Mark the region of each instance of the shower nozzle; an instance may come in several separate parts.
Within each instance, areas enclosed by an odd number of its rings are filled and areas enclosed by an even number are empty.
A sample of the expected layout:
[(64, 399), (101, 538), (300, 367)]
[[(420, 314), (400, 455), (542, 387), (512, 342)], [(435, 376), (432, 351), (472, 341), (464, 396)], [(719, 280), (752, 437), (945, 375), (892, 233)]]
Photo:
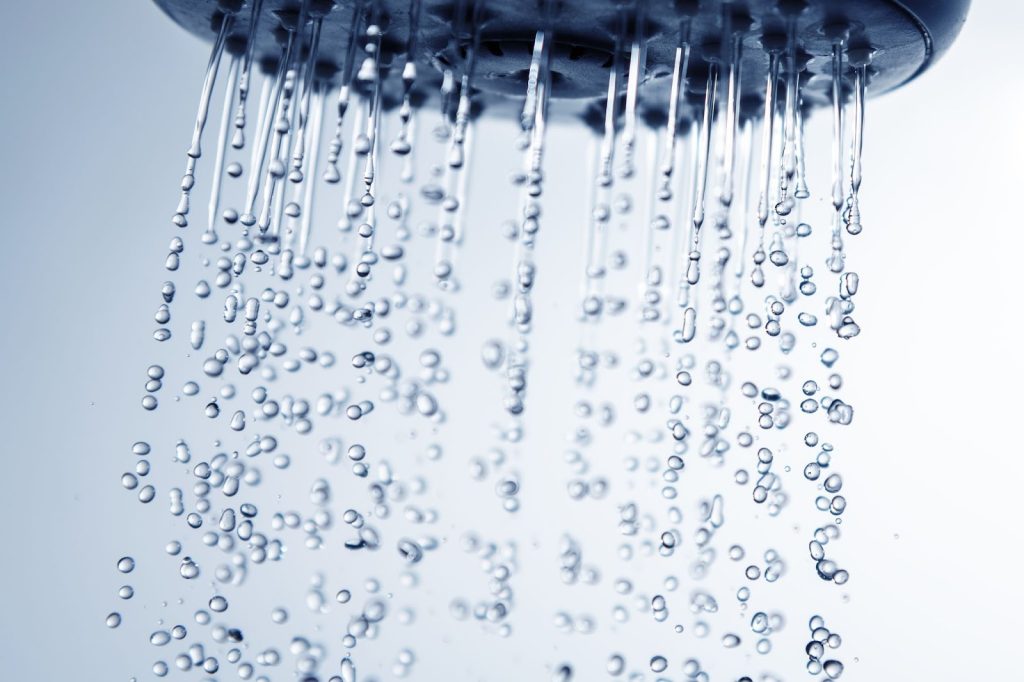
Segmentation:
[[(386, 108), (400, 103), (402, 90), (400, 73), (411, 61), (418, 73), (412, 88), (420, 98), (437, 96), (446, 72), (456, 80), (467, 67), (466, 46), (476, 40), (474, 89), (476, 106), (513, 110), (528, 88), (533, 52), (538, 34), (546, 34), (553, 100), (560, 100), (552, 114), (579, 113), (608, 94), (608, 71), (617, 63), (628, 69), (631, 43), (639, 43), (644, 64), (638, 71), (644, 115), (658, 117), (667, 111), (674, 54), (684, 31), (687, 44), (694, 47), (687, 81), (689, 94), (700, 100), (709, 66), (738, 56), (741, 93), (757, 93), (769, 67), (767, 54), (773, 49), (795, 51), (805, 107), (826, 105), (829, 101), (831, 51), (837, 40), (853, 55), (869, 62), (866, 94), (875, 95), (903, 85), (927, 69), (950, 47), (965, 20), (970, 0), (847, 0), (652, 1), (606, 0), (495, 2), (464, 0), (355, 0), (348, 2), (284, 0), (154, 0), (177, 24), (205, 39), (214, 40), (224, 14), (235, 15), (227, 49), (244, 50), (255, 8), (261, 13), (253, 34), (253, 55), (259, 63), (270, 69), (281, 59), (286, 36), (297, 20), (321, 24), (317, 56), (321, 73), (343, 80), (351, 41), (363, 39), (367, 22), (377, 22), (383, 31), (380, 64), (385, 80), (383, 96)], [(626, 79), (621, 78), (616, 93), (624, 93)], [(758, 102), (748, 102), (751, 112), (760, 109)], [(308, 40), (296, 49), (309, 50)]]
[[(321, 179), (333, 185), (346, 178), (345, 216), (338, 223), (343, 232), (355, 230), (372, 245), (375, 218), (357, 222), (376, 203), (381, 121), (397, 113), (399, 132), (386, 147), (403, 160), (402, 182), (411, 182), (416, 111), (424, 104), (441, 115), (433, 136), (446, 146), (442, 189), (427, 188), (443, 208), (438, 231), (444, 244), (457, 243), (458, 189), (467, 161), (473, 119), (483, 110), (518, 118), (525, 167), (516, 180), (529, 198), (521, 233), (531, 245), (544, 177), (544, 140), (547, 123), (554, 117), (576, 117), (595, 131), (595, 197), (613, 186), (613, 166), (625, 182), (637, 176), (639, 157), (657, 165), (647, 173), (655, 200), (664, 204), (683, 194), (679, 139), (689, 138), (694, 161), (687, 179), (692, 206), (686, 209), (691, 229), (685, 292), (699, 280), (701, 235), (710, 204), (709, 193), (717, 184), (722, 212), (729, 213), (737, 183), (737, 158), (759, 159), (751, 210), (762, 242), (770, 219), (777, 230), (809, 192), (805, 173), (804, 118), (811, 109), (829, 109), (832, 123), (830, 202), (834, 212), (828, 269), (841, 274), (845, 268), (840, 226), (853, 236), (862, 231), (859, 199), (865, 99), (903, 85), (927, 69), (954, 41), (965, 19), (970, 0), (539, 0), (516, 3), (480, 0), (155, 0), (179, 25), (213, 42), (173, 223), (184, 228), (213, 87), (224, 52), (230, 59), (206, 240), (213, 243), (227, 137), (236, 151), (245, 148), (247, 111), (257, 110), (244, 201), (223, 215), (226, 223), (258, 228), (257, 238), (279, 249), (281, 237), (305, 245), (311, 225), (312, 183), (302, 181), (316, 163), (327, 95), (337, 102)], [(859, 333), (850, 316), (852, 304), (845, 300), (833, 307), (834, 328), (843, 339)], [(263, 71), (258, 107), (247, 106), (253, 66)], [(757, 288), (764, 286), (761, 265), (769, 256), (758, 242), (751, 278)], [(447, 285), (451, 267), (439, 256), (436, 277)], [(369, 246), (360, 270), (368, 274), (375, 256)], [(755, 154), (751, 139), (756, 124), (761, 146)], [(349, 169), (341, 173), (342, 149), (346, 149)], [(670, 221), (664, 214), (654, 222), (664, 230)], [(789, 260), (781, 255), (770, 259), (778, 268)], [(639, 148), (641, 136), (652, 143), (647, 152)], [(351, 130), (352, 140), (346, 147), (342, 129)], [(750, 169), (743, 192), (752, 186)], [(234, 178), (244, 172), (236, 161)]]

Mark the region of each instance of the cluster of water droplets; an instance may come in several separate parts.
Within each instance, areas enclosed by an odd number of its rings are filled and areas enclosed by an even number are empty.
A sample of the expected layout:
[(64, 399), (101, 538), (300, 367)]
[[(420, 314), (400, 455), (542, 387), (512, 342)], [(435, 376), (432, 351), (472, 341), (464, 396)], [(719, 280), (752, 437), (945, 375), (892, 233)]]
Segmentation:
[[(861, 331), (852, 316), (860, 278), (846, 269), (843, 236), (861, 233), (859, 197), (868, 52), (847, 49), (843, 30), (833, 31), (832, 233), (827, 243), (815, 243), (804, 138), (806, 107), (794, 34), (763, 40), (768, 63), (761, 117), (741, 112), (740, 32), (723, 19), (726, 40), (715, 49), (690, 44), (690, 16), (681, 15), (665, 117), (650, 121), (639, 115), (646, 60), (644, 2), (628, 20), (624, 9), (601, 122), (590, 134), (590, 196), (571, 200), (582, 228), (577, 262), (580, 290), (556, 293), (571, 348), (561, 362), (572, 398), (554, 414), (529, 409), (557, 379), (536, 373), (556, 344), (537, 319), (545, 193), (549, 143), (562, 131), (552, 120), (554, 3), (542, 3), (514, 138), (522, 166), (512, 174), (511, 218), (475, 222), (494, 262), (461, 263), (467, 220), (471, 167), (482, 0), (455, 18), (450, 52), (461, 57), (443, 68), (436, 108), (414, 106), (418, 63), (382, 65), (388, 20), (373, 1), (356, 3), (343, 64), (324, 79), (317, 49), (329, 4), (304, 2), (296, 14), (264, 14), (255, 0), (245, 39), (233, 47), (236, 14), (226, 2), (205, 76), (191, 145), (154, 318), (158, 360), (146, 368), (142, 404), (154, 435), (131, 446), (132, 463), (120, 483), (144, 505), (166, 499), (175, 537), (138, 565), (178, 579), (147, 586), (146, 599), (162, 600), (163, 616), (136, 609), (136, 586), (120, 585), (107, 627), (147, 630), (154, 676), (193, 671), (244, 679), (357, 680), (432, 675), (433, 644), (463, 637), (500, 672), (505, 649), (488, 638), (533, 637), (535, 614), (547, 612), (552, 637), (600, 641), (535, 653), (554, 680), (612, 678), (781, 680), (788, 621), (817, 606), (786, 598), (776, 585), (817, 596), (808, 580), (842, 586), (851, 578), (833, 554), (847, 504), (831, 438), (855, 413), (841, 396), (838, 345)], [(839, 637), (813, 615), (806, 670), (825, 679), (840, 678)], [(214, 163), (202, 164), (202, 140), (219, 76), (226, 82)], [(256, 69), (254, 35), (272, 23), (280, 39), (280, 58), (268, 72)], [(208, 171), (211, 191), (205, 230), (188, 229), (191, 192)], [(803, 518), (818, 526), (805, 541), (809, 560), (791, 553), (783, 532)], [(708, 64), (696, 98), (689, 72), (700, 59)], [(125, 580), (136, 568), (136, 559), (124, 556), (115, 566)], [(386, 79), (400, 83), (398, 102), (385, 103)], [(412, 0), (408, 15), (415, 28), (421, 3)], [(403, 54), (417, 54), (414, 29)], [(248, 99), (259, 81), (256, 115)], [(499, 277), (489, 290), (479, 275)]]

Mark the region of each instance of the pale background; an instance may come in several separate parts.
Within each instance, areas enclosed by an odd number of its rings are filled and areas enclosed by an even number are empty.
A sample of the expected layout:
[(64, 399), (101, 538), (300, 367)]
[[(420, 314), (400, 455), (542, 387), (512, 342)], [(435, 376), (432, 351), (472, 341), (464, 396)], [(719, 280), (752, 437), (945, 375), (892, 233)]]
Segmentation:
[[(1011, 679), (1015, 673), (1024, 591), (1020, 578), (1019, 487), (1024, 478), (1018, 404), (1024, 373), (1016, 298), (1024, 239), (1016, 206), (1024, 180), (1020, 160), (1024, 154), (1024, 76), (1016, 69), (1024, 8), (1014, 1), (978, 0), (958, 42), (938, 66), (911, 86), (870, 103), (865, 203), (874, 218), (858, 245), (859, 270), (866, 285), (857, 300), (865, 332), (844, 373), (857, 380), (857, 423), (845, 446), (859, 454), (845, 466), (863, 508), (843, 547), (858, 577), (854, 598), (855, 625), (847, 627), (848, 678), (871, 680)], [(150, 528), (122, 517), (130, 508), (117, 493), (126, 444), (134, 440), (141, 371), (151, 361), (150, 343), (141, 343), (162, 273), (156, 267), (170, 234), (166, 227), (207, 52), (197, 40), (177, 29), (150, 2), (123, 0), (99, 3), (6, 3), (0, 25), (4, 82), (2, 186), (6, 245), (0, 251), (4, 296), (0, 359), (4, 519), (0, 675), (4, 680), (127, 679), (133, 651), (101, 625), (112, 603), (112, 559), (142, 541)]]

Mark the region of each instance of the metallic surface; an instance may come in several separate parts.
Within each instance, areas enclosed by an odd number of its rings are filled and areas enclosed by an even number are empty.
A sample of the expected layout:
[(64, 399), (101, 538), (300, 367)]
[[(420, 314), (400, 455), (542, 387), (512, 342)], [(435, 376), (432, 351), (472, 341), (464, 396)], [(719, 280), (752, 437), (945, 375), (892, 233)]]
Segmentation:
[[(701, 98), (709, 60), (722, 58), (724, 7), (730, 8), (732, 30), (742, 30), (741, 91), (755, 110), (768, 67), (763, 38), (786, 36), (786, 10), (796, 7), (796, 36), (804, 69), (801, 76), (805, 106), (819, 106), (827, 103), (830, 44), (826, 28), (846, 27), (850, 47), (868, 47), (873, 50), (868, 91), (872, 96), (903, 85), (927, 69), (953, 42), (966, 16), (970, 0), (811, 0), (800, 2), (765, 0), (726, 3), (716, 0), (690, 3), (661, 0), (646, 3), (644, 30), (647, 58), (640, 100), (650, 116), (667, 106), (671, 68), (678, 39), (680, 22), (690, 4), (698, 8), (691, 22), (690, 42), (694, 47), (688, 86), (691, 102)], [(623, 11), (630, 26), (635, 22), (635, 4), (604, 0), (567, 0), (555, 4), (551, 24), (555, 41), (552, 57), (553, 98), (574, 101), (560, 103), (552, 111), (577, 113), (603, 100)], [(476, 98), (483, 107), (509, 107), (508, 98), (523, 95), (534, 35), (545, 24), (539, 3), (485, 1), (479, 28), (480, 48), (473, 85), (483, 95)], [(435, 96), (441, 84), (441, 69), (449, 65), (457, 76), (462, 65), (467, 35), (455, 40), (453, 27), (464, 24), (469, 1), (423, 0), (414, 58), (420, 67), (416, 87), (422, 98)], [(376, 10), (385, 30), (383, 52), (388, 100), (395, 102), (410, 29), (410, 0), (367, 0), (362, 6)], [(175, 22), (194, 34), (212, 42), (221, 18), (217, 0), (154, 0)], [(319, 57), (326, 73), (333, 73), (343, 62), (355, 2), (339, 2), (325, 15)], [(298, 14), (299, 0), (265, 0), (255, 48), (262, 63), (271, 63), (281, 55), (280, 17)], [(243, 46), (251, 17), (251, 0), (238, 11), (232, 33), (232, 45)], [(628, 61), (628, 38), (622, 59)]]

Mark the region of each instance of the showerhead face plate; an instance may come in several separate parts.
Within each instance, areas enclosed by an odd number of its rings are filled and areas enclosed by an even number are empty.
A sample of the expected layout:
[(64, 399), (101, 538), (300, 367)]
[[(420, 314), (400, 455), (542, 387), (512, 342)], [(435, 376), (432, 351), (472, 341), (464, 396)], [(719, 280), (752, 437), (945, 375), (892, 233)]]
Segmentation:
[[(831, 46), (838, 34), (847, 47), (870, 55), (868, 95), (877, 95), (905, 84), (930, 66), (951, 44), (965, 19), (969, 0), (933, 3), (922, 0), (751, 0), (727, 3), (720, 0), (629, 2), (602, 0), (499, 2), (484, 0), (473, 22), (470, 0), (422, 0), (414, 40), (410, 43), (413, 3), (408, 0), (368, 0), (336, 3), (319, 0), (307, 4), (306, 18), (323, 15), (322, 36), (318, 53), (321, 77), (335, 77), (344, 62), (354, 13), (360, 12), (356, 40), (361, 40), (368, 20), (383, 26), (382, 65), (390, 71), (384, 99), (397, 102), (391, 91), (400, 89), (400, 73), (410, 45), (418, 68), (416, 88), (423, 97), (436, 96), (446, 67), (458, 77), (475, 30), (479, 44), (473, 86), (480, 94), (476, 102), (486, 108), (514, 108), (509, 101), (525, 94), (535, 33), (547, 27), (554, 41), (551, 50), (552, 98), (562, 100), (551, 113), (579, 113), (604, 100), (608, 91), (608, 73), (618, 52), (622, 66), (628, 67), (630, 45), (638, 34), (646, 54), (640, 98), (645, 115), (657, 117), (668, 101), (673, 60), (683, 29), (692, 48), (688, 86), (691, 101), (700, 100), (710, 62), (725, 59), (733, 41), (740, 41), (740, 90), (750, 111), (756, 111), (767, 68), (769, 47), (796, 43), (804, 105), (811, 108), (829, 102)], [(294, 23), (301, 10), (300, 0), (264, 0), (255, 41), (255, 53), (261, 64), (271, 65), (281, 56), (283, 24)], [(177, 24), (208, 41), (215, 37), (223, 8), (233, 9), (234, 0), (154, 0)], [(243, 50), (255, 2), (248, 0), (237, 12), (228, 49)]]

